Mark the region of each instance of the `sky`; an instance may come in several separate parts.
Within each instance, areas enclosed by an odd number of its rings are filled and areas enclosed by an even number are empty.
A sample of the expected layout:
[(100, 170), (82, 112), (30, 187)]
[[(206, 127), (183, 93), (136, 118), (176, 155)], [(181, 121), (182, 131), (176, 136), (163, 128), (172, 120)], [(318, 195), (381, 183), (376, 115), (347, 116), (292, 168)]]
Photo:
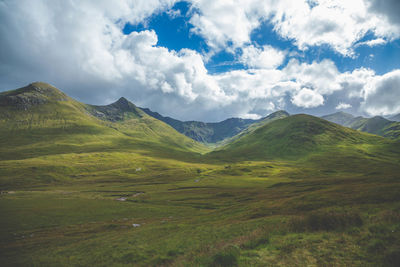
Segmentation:
[(400, 113), (400, 15), (400, 0), (390, 0), (191, 0), (185, 1), (163, 0), (0, 0), (0, 91), (15, 89), (36, 81), (48, 82), (78, 100), (90, 104), (109, 104), (124, 96), (138, 106), (146, 107), (163, 115), (182, 120), (220, 121), (230, 117), (236, 117), (257, 119), (282, 108), (290, 113), (305, 113), (319, 116), (341, 111), (364, 116), (388, 116)]

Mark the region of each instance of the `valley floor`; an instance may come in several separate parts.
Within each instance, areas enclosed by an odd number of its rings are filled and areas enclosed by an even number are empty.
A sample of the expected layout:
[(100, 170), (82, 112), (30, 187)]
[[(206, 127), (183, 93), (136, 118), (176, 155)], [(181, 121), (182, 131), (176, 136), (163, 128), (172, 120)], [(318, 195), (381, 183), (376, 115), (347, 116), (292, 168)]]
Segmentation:
[(328, 163), (316, 160), (278, 161), (248, 161), (236, 163), (219, 162), (203, 159), (198, 163), (159, 158), (124, 152), (51, 155), (19, 160), (0, 160), (0, 181), (2, 190), (0, 198), (0, 261), (2, 266), (196, 266), (397, 266), (400, 260), (400, 164), (391, 160), (377, 162), (372, 160), (345, 162), (333, 155)]

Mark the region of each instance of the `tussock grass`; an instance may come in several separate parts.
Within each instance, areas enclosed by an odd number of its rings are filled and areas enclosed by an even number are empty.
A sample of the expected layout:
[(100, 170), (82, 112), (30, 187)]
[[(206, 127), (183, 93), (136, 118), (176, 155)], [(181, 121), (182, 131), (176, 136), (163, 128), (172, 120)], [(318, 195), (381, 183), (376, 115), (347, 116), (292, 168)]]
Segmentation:
[(304, 216), (298, 217), (291, 220), (289, 224), (291, 229), (296, 232), (313, 231), (328, 231), (343, 230), (349, 227), (359, 227), (363, 225), (363, 221), (360, 214), (356, 212), (347, 212), (343, 213), (332, 211), (316, 211), (318, 212), (313, 212)]
[[(46, 103), (31, 107), (28, 111), (0, 106), (0, 261), (2, 266), (310, 266), (397, 266), (399, 262), (400, 240), (400, 182), (400, 144), (382, 138), (357, 132), (305, 115), (294, 116), (263, 125), (244, 134), (214, 153), (205, 154), (209, 149), (173, 131), (171, 127), (149, 118), (125, 114), (120, 121), (105, 121), (88, 114), (86, 106), (69, 98), (56, 100), (62, 97), (50, 87), (45, 97)], [(21, 91), (31, 97), (33, 93), (26, 88)]]

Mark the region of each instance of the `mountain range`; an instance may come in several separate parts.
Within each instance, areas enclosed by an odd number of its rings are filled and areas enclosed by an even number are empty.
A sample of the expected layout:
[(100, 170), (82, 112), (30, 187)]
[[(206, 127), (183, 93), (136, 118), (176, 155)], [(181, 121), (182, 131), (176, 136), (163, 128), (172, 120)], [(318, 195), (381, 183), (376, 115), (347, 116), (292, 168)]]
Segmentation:
[(176, 154), (195, 151), (205, 151), (205, 147), (191, 139), (177, 132), (170, 126), (148, 115), (133, 104), (123, 98), (112, 104), (104, 106), (98, 106), (83, 104), (69, 97), (51, 85), (44, 83), (34, 83), (19, 89), (0, 93), (0, 152), (0, 158), (7, 159), (26, 157), (33, 153), (38, 154), (57, 153), (57, 151), (69, 152), (113, 150), (121, 148), (151, 151), (159, 153), (172, 153)]
[[(18, 129), (20, 141), (25, 144), (32, 141), (32, 136), (39, 144), (40, 150), (45, 148), (42, 143), (59, 135), (63, 132), (70, 132), (69, 137), (57, 137), (57, 145), (70, 149), (77, 149), (81, 146), (73, 146), (74, 135), (78, 135), (81, 140), (88, 138), (87, 134), (96, 133), (98, 137), (99, 143), (103, 142), (111, 148), (117, 142), (125, 142), (133, 144), (126, 139), (141, 140), (140, 145), (146, 144), (150, 146), (161, 143), (164, 148), (171, 148), (172, 150), (203, 151), (207, 150), (201, 143), (209, 144), (216, 143), (223, 145), (230, 143), (236, 144), (238, 140), (274, 121), (286, 118), (293, 123), (304, 118), (298, 115), (292, 116), (285, 111), (278, 111), (258, 120), (231, 118), (217, 123), (208, 123), (197, 121), (182, 121), (161, 115), (146, 108), (139, 108), (123, 97), (114, 103), (102, 106), (81, 103), (69, 97), (54, 87), (45, 83), (34, 83), (19, 89), (0, 93), (0, 120), (4, 126), (1, 131), (2, 136), (13, 136)], [(400, 138), (400, 122), (391, 121), (379, 116), (371, 118), (357, 117), (344, 112), (337, 112), (320, 118), (353, 129), (394, 139)], [(14, 147), (10, 147), (7, 138), (3, 138), (2, 149), (10, 148), (10, 155), (19, 151)], [(90, 142), (90, 146), (96, 147), (95, 142)], [(318, 120), (312, 116), (313, 120)]]
[(250, 125), (259, 121), (259, 120), (244, 119), (238, 118), (230, 118), (220, 122), (214, 123), (208, 123), (197, 121), (182, 121), (168, 117), (165, 117), (156, 112), (152, 112), (149, 108), (142, 108), (143, 111), (149, 115), (157, 119), (166, 123), (172, 127), (179, 132), (197, 141), (205, 143), (216, 143), (225, 139), (233, 136), (239, 133)]
[[(156, 112), (154, 112), (147, 108), (141, 108), (144, 112), (153, 117), (166, 123), (179, 132), (197, 141), (204, 143), (216, 143), (235, 138), (235, 135), (242, 134), (262, 125), (269, 121), (290, 116), (290, 114), (283, 110), (274, 112), (263, 118), (256, 120), (236, 118), (230, 118), (220, 122), (212, 123), (208, 123), (197, 121), (182, 121), (169, 117), (165, 117)], [(338, 112), (328, 115), (322, 116), (321, 118), (338, 124), (347, 127), (357, 130), (394, 139), (400, 138), (400, 122), (396, 121), (397, 116), (400, 120), (400, 114), (391, 118), (391, 121), (380, 116), (376, 116), (371, 118), (367, 118), (360, 116), (356, 117), (351, 114), (343, 112)]]
[[(376, 116), (371, 118), (365, 118), (361, 116), (356, 117), (348, 113), (343, 112), (339, 112), (321, 117), (321, 118), (329, 121), (354, 129), (365, 132), (378, 135), (385, 137), (396, 139), (400, 137), (400, 122), (389, 120), (384, 118), (380, 116)], [(396, 116), (392, 117), (395, 119)]]
[(389, 117), (390, 120), (400, 122), (400, 112), (399, 114)]
[(0, 250), (0, 263), (5, 266), (328, 266), (399, 266), (399, 200), (400, 146), (395, 123), (379, 117), (369, 119), (338, 113), (322, 118), (304, 114), (289, 115), (286, 111), (278, 111), (258, 120), (229, 119), (218, 123), (182, 122), (139, 107), (122, 97), (110, 105), (89, 105), (75, 100), (49, 84), (37, 82), (18, 89), (0, 93)]

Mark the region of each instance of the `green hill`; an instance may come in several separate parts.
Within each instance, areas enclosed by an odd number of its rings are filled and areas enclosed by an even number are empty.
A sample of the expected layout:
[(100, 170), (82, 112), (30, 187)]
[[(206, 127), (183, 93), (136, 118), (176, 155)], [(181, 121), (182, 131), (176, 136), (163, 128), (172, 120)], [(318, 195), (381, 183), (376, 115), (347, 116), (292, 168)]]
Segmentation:
[(396, 139), (400, 137), (400, 123), (395, 121), (391, 121), (379, 116), (377, 116), (370, 118), (365, 118), (360, 116), (356, 117), (350, 114), (343, 112), (339, 112), (321, 117), (326, 120), (360, 131), (378, 135), (389, 138)]
[(270, 114), (269, 115), (250, 125), (247, 128), (240, 132), (236, 135), (230, 138), (228, 138), (219, 143), (219, 145), (229, 144), (243, 136), (248, 134), (254, 131), (258, 128), (263, 126), (276, 120), (288, 117), (290, 114), (285, 111), (281, 110)]
[(327, 121), (316, 117), (300, 114), (273, 121), (250, 132), (241, 136), (236, 140), (222, 147), (216, 151), (209, 154), (215, 157), (247, 160), (294, 159), (305, 159), (310, 156), (324, 154), (328, 157), (330, 153), (337, 153), (353, 155), (356, 151), (362, 156), (370, 151), (392, 143), (382, 138), (356, 131)]
[[(358, 131), (308, 115), (290, 115), (283, 111), (271, 114), (259, 122), (251, 125), (213, 152), (205, 154), (208, 148), (179, 133), (169, 125), (150, 116), (124, 98), (105, 106), (87, 105), (74, 100), (48, 84), (35, 83), (26, 87), (0, 94), (0, 266), (399, 266), (400, 258), (400, 182), (400, 142)], [(223, 129), (232, 129), (229, 119)]]
[(344, 112), (340, 111), (329, 115), (322, 116), (321, 118), (339, 124), (343, 126), (349, 127), (354, 121), (362, 117), (355, 117), (351, 114)]
[(200, 152), (205, 151), (204, 147), (198, 143), (177, 132), (169, 126), (147, 115), (127, 100), (122, 98), (115, 103), (107, 106), (92, 106), (81, 103), (67, 96), (53, 86), (43, 83), (34, 83), (16, 90), (0, 93), (0, 158), (5, 159), (28, 157), (33, 155), (65, 153), (70, 152), (81, 152), (113, 150), (134, 150), (158, 154), (178, 155), (178, 152)]

